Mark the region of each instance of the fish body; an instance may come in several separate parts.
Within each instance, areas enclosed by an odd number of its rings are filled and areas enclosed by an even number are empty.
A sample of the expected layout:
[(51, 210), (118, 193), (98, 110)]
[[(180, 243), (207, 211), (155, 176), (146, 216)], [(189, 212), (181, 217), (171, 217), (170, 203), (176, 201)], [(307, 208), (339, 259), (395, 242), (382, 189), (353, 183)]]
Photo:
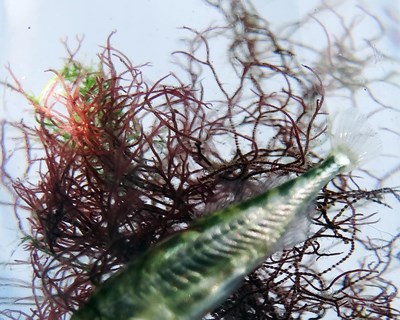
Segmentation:
[(245, 276), (251, 272), (273, 253), (275, 245), (297, 218), (304, 216), (322, 188), (335, 176), (357, 165), (365, 156), (366, 137), (371, 134), (367, 131), (361, 135), (362, 140), (360, 144), (353, 148), (347, 143), (357, 139), (347, 126), (341, 125), (340, 135), (341, 143), (334, 142), (331, 154), (321, 164), (298, 177), (252, 198), (217, 211), (199, 219), (187, 230), (177, 233), (139, 257), (105, 282), (93, 295), (85, 306), (73, 315), (72, 320), (118, 320), (127, 319), (192, 320), (200, 318), (217, 307), (238, 287)]
[(321, 189), (350, 163), (346, 157), (331, 155), (322, 164), (299, 177), (248, 200), (213, 213), (197, 221), (188, 230), (178, 233), (137, 259), (114, 277), (110, 278), (91, 298), (86, 306), (74, 315), (73, 320), (110, 319), (198, 319), (217, 306), (239, 286), (245, 275), (251, 272), (269, 256), (273, 247), (285, 232), (288, 225), (298, 215), (302, 215)]

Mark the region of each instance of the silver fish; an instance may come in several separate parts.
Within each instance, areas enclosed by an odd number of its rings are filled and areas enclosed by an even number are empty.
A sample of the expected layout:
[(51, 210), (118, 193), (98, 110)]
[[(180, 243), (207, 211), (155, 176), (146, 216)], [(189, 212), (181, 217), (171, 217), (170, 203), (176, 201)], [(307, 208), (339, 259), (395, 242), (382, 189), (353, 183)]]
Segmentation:
[[(190, 228), (174, 235), (142, 255), (104, 283), (81, 309), (73, 315), (72, 320), (165, 319), (191, 320), (200, 318), (220, 305), (240, 284), (244, 277), (260, 265), (273, 251), (276, 244), (286, 232), (289, 225), (298, 218), (304, 216), (320, 191), (332, 178), (341, 173), (354, 168), (367, 156), (370, 141), (374, 138), (368, 128), (359, 128), (357, 132), (353, 132), (355, 124), (341, 117), (338, 131), (334, 134), (331, 153), (321, 164), (300, 176), (250, 199), (217, 211), (196, 221)], [(364, 119), (358, 116), (356, 120), (363, 124)]]

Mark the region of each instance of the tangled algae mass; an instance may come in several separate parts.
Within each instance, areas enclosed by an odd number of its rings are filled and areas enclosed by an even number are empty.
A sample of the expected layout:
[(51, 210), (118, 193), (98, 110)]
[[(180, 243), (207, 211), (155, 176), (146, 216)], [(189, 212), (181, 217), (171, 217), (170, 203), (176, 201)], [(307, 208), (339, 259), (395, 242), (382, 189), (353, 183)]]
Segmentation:
[[(28, 309), (18, 309), (18, 303), (0, 312), (11, 319), (69, 319), (110, 276), (170, 235), (185, 229), (201, 217), (234, 203), (240, 202), (308, 171), (323, 161), (329, 149), (326, 131), (328, 110), (333, 113), (347, 105), (371, 116), (397, 111), (375, 92), (376, 84), (383, 83), (398, 90), (394, 84), (399, 74), (390, 73), (378, 78), (368, 73), (368, 67), (375, 62), (375, 52), (368, 49), (371, 41), (379, 42), (385, 35), (381, 21), (359, 6), (358, 12), (376, 26), (377, 33), (361, 41), (357, 38), (360, 21), (358, 17), (348, 21), (338, 14), (338, 8), (322, 4), (316, 14), (298, 22), (274, 28), (248, 1), (209, 1), (210, 10), (217, 10), (225, 20), (222, 24), (199, 31), (187, 28), (186, 49), (174, 52), (180, 71), (153, 82), (146, 79), (146, 66), (135, 66), (126, 55), (113, 47), (111, 34), (94, 65), (83, 64), (78, 58), (80, 42), (76, 51), (67, 46), (67, 57), (62, 68), (49, 70), (53, 76), (39, 96), (29, 94), (9, 69), (14, 81), (3, 84), (24, 96), (34, 110), (35, 126), (3, 121), (3, 151), (2, 172), (3, 182), (14, 190), (16, 216), (21, 218), (28, 210), (29, 228), (21, 230), (24, 234), (22, 246), (30, 254), (26, 264), (32, 267), (32, 295)], [(391, 319), (399, 316), (397, 288), (387, 275), (396, 262), (397, 234), (384, 239), (366, 234), (365, 230), (380, 219), (382, 210), (399, 200), (398, 190), (386, 185), (399, 171), (394, 166), (378, 176), (371, 168), (340, 174), (322, 188), (310, 209), (306, 241), (275, 253), (244, 279), (242, 286), (215, 310), (211, 310), (206, 319), (319, 319), (330, 313), (342, 319)], [(39, 178), (35, 181), (15, 179), (8, 171), (7, 166), (13, 155), (4, 151), (8, 147), (5, 132), (11, 127), (19, 130), (29, 166), (27, 175), (38, 172)], [(298, 31), (311, 25), (320, 29), (325, 36), (318, 45), (295, 38)], [(323, 22), (326, 16), (339, 20), (337, 30), (331, 31)], [(364, 92), (369, 104), (368, 109), (359, 103), (359, 92)], [(225, 50), (225, 66), (213, 58)], [(397, 137), (398, 131), (386, 127), (385, 132)], [(397, 65), (397, 61), (387, 55), (386, 60)], [(229, 68), (229, 80), (223, 68)], [(395, 212), (387, 213), (395, 220)]]

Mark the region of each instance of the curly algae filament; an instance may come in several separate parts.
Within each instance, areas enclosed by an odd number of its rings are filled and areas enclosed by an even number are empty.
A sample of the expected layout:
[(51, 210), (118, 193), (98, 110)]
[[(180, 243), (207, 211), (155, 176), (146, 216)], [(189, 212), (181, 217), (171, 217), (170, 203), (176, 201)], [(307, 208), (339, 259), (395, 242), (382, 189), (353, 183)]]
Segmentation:
[(273, 253), (276, 245), (290, 226), (307, 215), (310, 205), (324, 186), (338, 174), (351, 170), (372, 155), (379, 144), (373, 133), (366, 127), (364, 117), (344, 114), (335, 118), (336, 129), (332, 129), (332, 151), (324, 162), (300, 176), (253, 198), (217, 211), (197, 221), (187, 230), (177, 233), (136, 259), (102, 285), (82, 308), (73, 315), (72, 320), (118, 319), (199, 319), (207, 313), (217, 307), (238, 287), (245, 276), (251, 272)]

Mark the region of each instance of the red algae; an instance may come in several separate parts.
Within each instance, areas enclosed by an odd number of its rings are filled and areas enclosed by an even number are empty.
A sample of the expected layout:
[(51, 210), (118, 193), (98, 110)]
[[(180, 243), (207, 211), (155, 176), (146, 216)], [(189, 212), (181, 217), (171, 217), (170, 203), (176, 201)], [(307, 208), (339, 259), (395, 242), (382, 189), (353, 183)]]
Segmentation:
[[(252, 8), (233, 0), (226, 10), (221, 4), (212, 4), (225, 15), (230, 27), (208, 29), (203, 32), (187, 29), (193, 36), (188, 51), (176, 51), (188, 81), (173, 74), (154, 83), (143, 80), (144, 66), (134, 66), (126, 56), (111, 45), (111, 36), (99, 56), (99, 68), (83, 66), (71, 50), (62, 70), (49, 70), (55, 75), (39, 98), (28, 94), (17, 81), (9, 87), (25, 96), (34, 108), (37, 124), (34, 129), (21, 124), (16, 125), (24, 134), (27, 150), (36, 136), (44, 156), (31, 162), (40, 164), (39, 181), (35, 184), (13, 180), (14, 189), (31, 213), (29, 220), (32, 232), (23, 240), (33, 269), (32, 287), (35, 300), (31, 317), (35, 319), (65, 319), (86, 302), (93, 290), (128, 262), (169, 235), (188, 226), (195, 219), (217, 209), (249, 197), (304, 172), (322, 160), (319, 144), (323, 145), (326, 128), (326, 111), (324, 107), (327, 93), (335, 85), (356, 90), (347, 84), (327, 81), (323, 69), (300, 65), (288, 39), (280, 39)], [(385, 188), (367, 191), (357, 186), (357, 177), (340, 175), (322, 190), (313, 209), (312, 221), (315, 231), (306, 242), (271, 257), (244, 281), (242, 287), (217, 309), (209, 314), (210, 319), (270, 319), (321, 318), (331, 309), (342, 319), (361, 317), (383, 319), (397, 317), (400, 311), (393, 306), (397, 292), (396, 286), (385, 278), (385, 272), (392, 261), (398, 234), (388, 241), (368, 239), (360, 235), (359, 229), (374, 222), (375, 214), (362, 215), (354, 208), (361, 200), (387, 206), (382, 195), (391, 195), (399, 201), (398, 189)], [(237, 76), (237, 86), (231, 91), (227, 89), (211, 56), (211, 41), (223, 33), (230, 29), (230, 63)], [(212, 83), (222, 96), (219, 100), (207, 100), (206, 88), (202, 86), (200, 68), (212, 76)], [(343, 268), (360, 247), (374, 257), (350, 268)], [(262, 57), (256, 43), (262, 43), (276, 60)], [(333, 239), (339, 244), (329, 250), (323, 250), (325, 241)], [(2, 313), (18, 319), (9, 309)], [(322, 258), (328, 261), (328, 266), (317, 263)], [(199, 48), (207, 49), (202, 57)], [(278, 87), (271, 90), (270, 81)]]

